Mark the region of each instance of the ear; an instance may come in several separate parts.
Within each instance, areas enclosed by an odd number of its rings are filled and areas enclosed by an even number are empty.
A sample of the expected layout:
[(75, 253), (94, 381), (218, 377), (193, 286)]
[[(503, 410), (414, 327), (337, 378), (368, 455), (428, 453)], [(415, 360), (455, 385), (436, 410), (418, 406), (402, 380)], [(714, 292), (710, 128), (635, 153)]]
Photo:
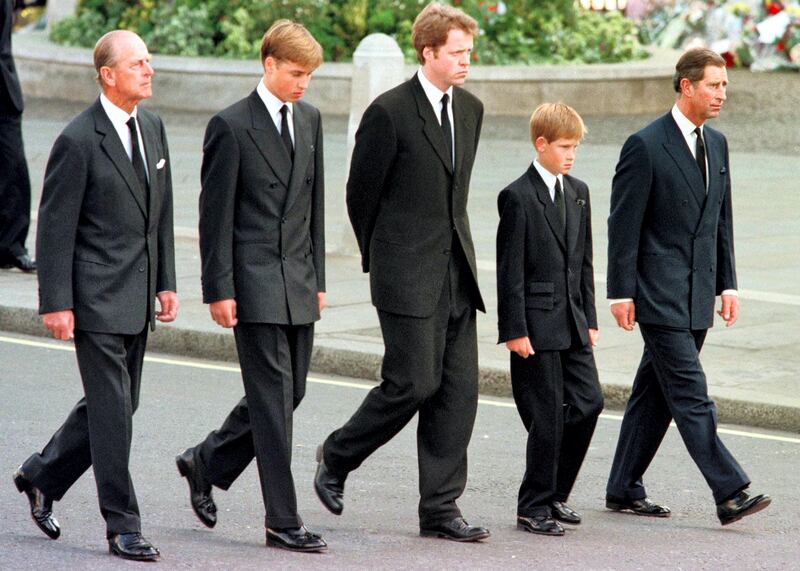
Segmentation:
[(436, 58), (436, 50), (431, 47), (427, 46), (423, 48), (423, 50), (422, 54), (425, 61), (427, 62), (431, 60)]
[(694, 84), (687, 78), (682, 78), (680, 82), (680, 86), (681, 94), (689, 96), (693, 95)]
[(544, 152), (548, 143), (547, 139), (542, 136), (538, 136), (534, 143), (535, 148), (539, 153)]
[(277, 67), (277, 61), (272, 56), (268, 56), (263, 62), (263, 66), (265, 73), (270, 73), (274, 72)]
[(100, 67), (100, 76), (104, 85), (115, 86), (115, 76), (114, 72), (112, 68), (107, 66)]

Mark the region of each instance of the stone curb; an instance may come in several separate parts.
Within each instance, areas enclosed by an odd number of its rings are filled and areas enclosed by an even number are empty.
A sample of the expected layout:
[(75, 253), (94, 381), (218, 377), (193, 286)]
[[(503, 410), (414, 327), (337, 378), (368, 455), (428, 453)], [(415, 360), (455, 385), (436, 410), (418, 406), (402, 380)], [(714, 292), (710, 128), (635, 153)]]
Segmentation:
[[(206, 332), (167, 326), (162, 326), (152, 333), (148, 342), (148, 351), (205, 359), (237, 362), (237, 356), (233, 336), (229, 333)], [(764, 403), (756, 403), (715, 396), (719, 422), (800, 433), (800, 408)], [(325, 339), (316, 339), (310, 368), (316, 373), (331, 374), (375, 381), (380, 380), (381, 355), (367, 351), (330, 346)], [(12, 307), (0, 305), (0, 330), (36, 336), (49, 337), (36, 311), (29, 308)], [(501, 368), (481, 367), (479, 381), (479, 393), (486, 396), (511, 397), (509, 373)], [(630, 387), (625, 385), (602, 384), (606, 410), (623, 410), (630, 393)]]

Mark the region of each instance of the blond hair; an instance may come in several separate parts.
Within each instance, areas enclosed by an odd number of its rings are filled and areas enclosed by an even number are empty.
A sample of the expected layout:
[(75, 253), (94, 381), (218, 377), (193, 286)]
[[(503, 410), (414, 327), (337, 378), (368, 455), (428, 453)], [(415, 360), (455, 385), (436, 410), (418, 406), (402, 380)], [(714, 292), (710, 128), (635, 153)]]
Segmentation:
[(423, 49), (430, 46), (436, 53), (437, 49), (446, 43), (449, 31), (453, 29), (459, 29), (473, 37), (477, 35), (479, 31), (477, 21), (460, 10), (454, 7), (433, 2), (425, 7), (417, 16), (412, 27), (412, 41), (420, 64), (424, 64)]
[(580, 140), (584, 138), (587, 131), (581, 116), (571, 107), (562, 103), (545, 103), (538, 106), (530, 118), (530, 132), (532, 144), (540, 137), (550, 142), (563, 138)]
[(321, 46), (303, 25), (286, 19), (282, 19), (274, 22), (263, 36), (260, 53), (262, 65), (268, 56), (279, 61), (288, 61), (312, 70), (318, 68), (322, 62), (323, 56), (323, 51)]

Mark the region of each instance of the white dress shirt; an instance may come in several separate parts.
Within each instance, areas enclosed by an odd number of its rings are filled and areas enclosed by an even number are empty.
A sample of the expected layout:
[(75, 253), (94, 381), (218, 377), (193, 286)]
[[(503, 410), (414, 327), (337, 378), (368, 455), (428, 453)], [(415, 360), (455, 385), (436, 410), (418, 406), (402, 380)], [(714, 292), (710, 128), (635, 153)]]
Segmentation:
[(132, 117), (136, 120), (139, 147), (141, 156), (143, 161), (148, 182), (150, 179), (150, 174), (147, 165), (148, 165), (145, 148), (143, 142), (141, 128), (137, 115), (137, 107), (129, 114), (111, 102), (105, 95), (101, 93), (100, 98), (101, 105), (107, 115), (119, 137), (129, 159), (132, 160), (132, 143), (130, 129), (127, 124), (128, 120)]
[(287, 120), (290, 136), (293, 143), (295, 141), (293, 129), (293, 104), (290, 102), (284, 102), (270, 92), (264, 84), (263, 78), (258, 84), (256, 89), (257, 93), (266, 107), (270, 117), (275, 125), (278, 133), (281, 134), (281, 124), (282, 116), (280, 110), (285, 104), (288, 109), (287, 116)]
[(431, 104), (438, 122), (441, 126), (441, 120), (442, 104), (441, 99), (446, 92), (448, 96), (447, 114), (450, 121), (451, 136), (453, 143), (453, 155), (451, 159), (454, 165), (455, 161), (455, 147), (454, 126), (452, 106), (453, 100), (453, 88), (451, 85), (445, 93), (431, 83), (425, 75), (421, 66), (417, 75), (424, 92), (427, 98)]
[(539, 163), (537, 158), (533, 160), (533, 165), (541, 177), (548, 189), (549, 194), (552, 201), (555, 202), (555, 185), (557, 180), (559, 181), (563, 192), (564, 187), (562, 174), (556, 175), (553, 174)]

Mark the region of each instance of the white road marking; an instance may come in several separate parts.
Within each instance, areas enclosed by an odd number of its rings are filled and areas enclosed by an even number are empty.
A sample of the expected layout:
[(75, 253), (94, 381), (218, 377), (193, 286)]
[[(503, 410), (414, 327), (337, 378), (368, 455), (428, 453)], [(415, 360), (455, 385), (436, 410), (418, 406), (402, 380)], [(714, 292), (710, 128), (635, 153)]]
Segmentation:
[[(145, 356), (145, 361), (153, 363), (191, 368), (235, 373), (240, 374), (240, 367), (232, 365), (223, 365), (178, 359)], [(0, 342), (32, 347), (75, 352), (72, 344), (54, 341), (36, 341), (10, 337), (0, 336)], [(754, 439), (800, 444), (800, 438), (782, 436), (766, 434), (723, 428), (718, 428), (718, 433)], [(368, 381), (357, 382), (334, 379), (324, 379), (310, 374), (307, 380), (312, 383), (364, 390), (369, 390), (376, 385)], [(503, 408), (516, 408), (513, 402), (497, 400), (489, 398), (479, 398), (478, 403), (482, 405)], [(616, 414), (602, 413), (599, 418), (607, 420), (621, 421), (623, 417)], [(671, 427), (675, 427), (675, 423), (671, 423)]]

